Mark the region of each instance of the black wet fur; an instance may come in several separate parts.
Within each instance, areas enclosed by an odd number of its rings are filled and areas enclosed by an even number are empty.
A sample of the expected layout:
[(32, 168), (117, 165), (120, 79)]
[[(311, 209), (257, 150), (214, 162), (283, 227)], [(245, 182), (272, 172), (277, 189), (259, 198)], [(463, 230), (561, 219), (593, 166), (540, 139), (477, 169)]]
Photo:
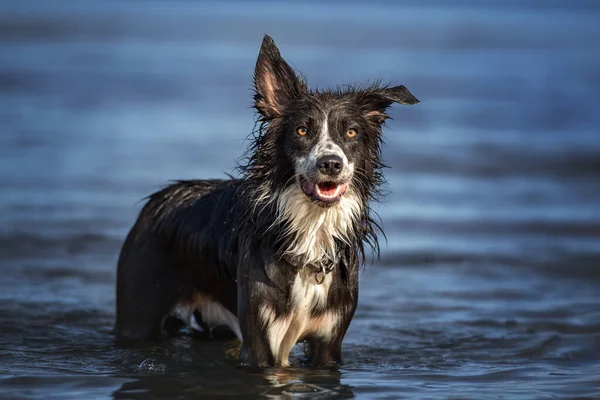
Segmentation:
[(239, 361), (245, 366), (272, 366), (275, 361), (269, 348), (263, 327), (258, 317), (260, 304), (269, 304), (280, 317), (291, 311), (290, 285), (301, 266), (288, 262), (282, 255), (290, 239), (286, 234), (286, 222), (279, 220), (276, 203), (270, 196), (295, 183), (293, 157), (306, 152), (316, 139), (294, 135), (298, 125), (316, 131), (324, 116), (328, 114), (330, 130), (336, 134), (351, 126), (360, 132), (359, 139), (351, 141), (336, 137), (336, 142), (355, 163), (356, 172), (350, 184), (363, 204), (360, 216), (352, 225), (348, 243), (336, 241), (337, 259), (325, 309), (313, 310), (314, 316), (329, 310), (338, 314), (342, 323), (330, 342), (322, 343), (316, 338), (308, 338), (310, 365), (338, 365), (341, 361), (341, 343), (356, 308), (358, 297), (358, 271), (369, 247), (378, 253), (377, 229), (369, 203), (376, 200), (383, 182), (381, 154), (381, 127), (386, 118), (385, 111), (392, 103), (413, 104), (419, 101), (402, 86), (388, 87), (377, 85), (361, 88), (348, 87), (329, 91), (310, 91), (283, 59), (271, 38), (265, 36), (257, 62), (254, 83), (256, 93), (254, 98), (259, 117), (245, 160), (239, 167), (239, 179), (178, 181), (151, 195), (125, 241), (118, 262), (116, 335), (119, 342), (134, 340), (156, 340), (164, 335), (163, 322), (176, 302), (190, 300), (195, 292), (202, 292), (238, 316), (244, 341)]

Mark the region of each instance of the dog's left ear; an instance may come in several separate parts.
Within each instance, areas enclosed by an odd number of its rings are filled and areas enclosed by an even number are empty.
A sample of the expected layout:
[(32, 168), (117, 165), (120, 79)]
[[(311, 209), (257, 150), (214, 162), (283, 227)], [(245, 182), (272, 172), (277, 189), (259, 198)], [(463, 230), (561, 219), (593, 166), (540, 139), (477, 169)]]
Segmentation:
[(279, 50), (271, 37), (265, 34), (260, 50), (255, 69), (254, 79), (255, 93), (254, 97), (255, 103), (255, 107), (260, 114), (268, 120), (282, 115), (285, 108), (293, 98), (306, 91), (306, 85), (301, 79), (297, 77), (294, 71), (281, 56)]
[(405, 105), (412, 105), (420, 102), (404, 85), (388, 88), (380, 88), (367, 91), (364, 96), (360, 101), (361, 105), (361, 109), (365, 112), (365, 116), (370, 119), (379, 124), (383, 123), (388, 117), (385, 112), (392, 103), (397, 103)]

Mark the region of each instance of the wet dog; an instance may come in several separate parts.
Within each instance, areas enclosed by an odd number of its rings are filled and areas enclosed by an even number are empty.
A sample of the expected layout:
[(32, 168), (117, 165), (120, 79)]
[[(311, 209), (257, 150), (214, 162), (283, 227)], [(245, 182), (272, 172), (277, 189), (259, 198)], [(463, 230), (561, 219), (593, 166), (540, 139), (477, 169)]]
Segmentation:
[(309, 90), (304, 82), (284, 60), (272, 39), (265, 35), (259, 54), (254, 75), (255, 107), (259, 115), (258, 125), (237, 179), (179, 181), (150, 196), (124, 243), (118, 262), (116, 334), (118, 341), (158, 339), (164, 335), (166, 318), (176, 318), (196, 330), (210, 329), (215, 326), (227, 326), (242, 342), (240, 363), (249, 366), (287, 366), (291, 349), (299, 340), (308, 343), (308, 364), (316, 366), (331, 366), (341, 363), (341, 344), (357, 306), (359, 268), (369, 247), (378, 250), (375, 222), (369, 205), (376, 198), (383, 179), (381, 158), (382, 126), (387, 117), (386, 110), (393, 102), (409, 105), (419, 102), (404, 86), (374, 86), (321, 91)]

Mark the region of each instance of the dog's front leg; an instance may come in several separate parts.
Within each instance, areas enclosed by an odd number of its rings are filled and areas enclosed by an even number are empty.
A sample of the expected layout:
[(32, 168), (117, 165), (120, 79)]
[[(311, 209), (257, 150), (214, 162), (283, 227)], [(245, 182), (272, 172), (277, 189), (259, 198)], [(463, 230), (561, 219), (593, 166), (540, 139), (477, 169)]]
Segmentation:
[(356, 304), (348, 304), (347, 308), (337, 310), (340, 314), (340, 324), (334, 331), (331, 337), (326, 340), (319, 338), (312, 338), (309, 342), (308, 364), (313, 367), (334, 368), (342, 364), (342, 342), (356, 308)]
[(330, 368), (334, 368), (342, 364), (341, 350), (342, 338), (335, 338), (334, 340), (326, 342), (315, 340), (309, 341), (309, 354), (308, 363), (311, 367)]
[(238, 317), (243, 340), (240, 356), (240, 365), (247, 367), (269, 367), (275, 365), (275, 358), (272, 352), (263, 318), (261, 314), (263, 306), (273, 294), (273, 287), (268, 278), (262, 260), (257, 260), (249, 263), (247, 258), (238, 269)]
[[(259, 304), (256, 299), (240, 296), (238, 299), (238, 315), (243, 341), (240, 353), (240, 365), (246, 367), (268, 367), (274, 365), (274, 357), (271, 350), (266, 333), (259, 317)], [(238, 287), (238, 295), (241, 295), (240, 291)]]
[(339, 322), (330, 325), (332, 329), (331, 334), (323, 337), (314, 337), (308, 342), (309, 346), (308, 363), (314, 367), (334, 368), (342, 364), (342, 342), (348, 329), (355, 312), (358, 301), (358, 263), (354, 262), (344, 273), (339, 269), (333, 272), (335, 275), (330, 289), (329, 306), (327, 313), (331, 316), (329, 320), (338, 321)]

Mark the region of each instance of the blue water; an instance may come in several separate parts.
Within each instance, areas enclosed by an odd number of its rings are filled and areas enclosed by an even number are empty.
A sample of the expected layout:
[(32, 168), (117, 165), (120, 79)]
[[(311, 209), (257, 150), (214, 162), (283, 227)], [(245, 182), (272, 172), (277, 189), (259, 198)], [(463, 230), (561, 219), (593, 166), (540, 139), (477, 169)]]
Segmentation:
[[(318, 398), (600, 398), (600, 4), (595, 1), (342, 1), (291, 3), (268, 1), (237, 2), (155, 1), (2, 1), (0, 8), (0, 398), (12, 399), (125, 398), (129, 399), (284, 396), (310, 389)], [(380, 80), (405, 84), (422, 102), (415, 106), (393, 108), (386, 132), (387, 196), (376, 207), (387, 235), (380, 259), (362, 273), (359, 307), (344, 344), (345, 365), (337, 372), (296, 368), (258, 373), (238, 369), (227, 342), (209, 341), (183, 336), (166, 343), (122, 349), (113, 344), (115, 268), (121, 243), (141, 207), (143, 197), (173, 179), (224, 177), (233, 170), (253, 127), (250, 82), (263, 33), (273, 36), (286, 59), (305, 75), (312, 88)]]

